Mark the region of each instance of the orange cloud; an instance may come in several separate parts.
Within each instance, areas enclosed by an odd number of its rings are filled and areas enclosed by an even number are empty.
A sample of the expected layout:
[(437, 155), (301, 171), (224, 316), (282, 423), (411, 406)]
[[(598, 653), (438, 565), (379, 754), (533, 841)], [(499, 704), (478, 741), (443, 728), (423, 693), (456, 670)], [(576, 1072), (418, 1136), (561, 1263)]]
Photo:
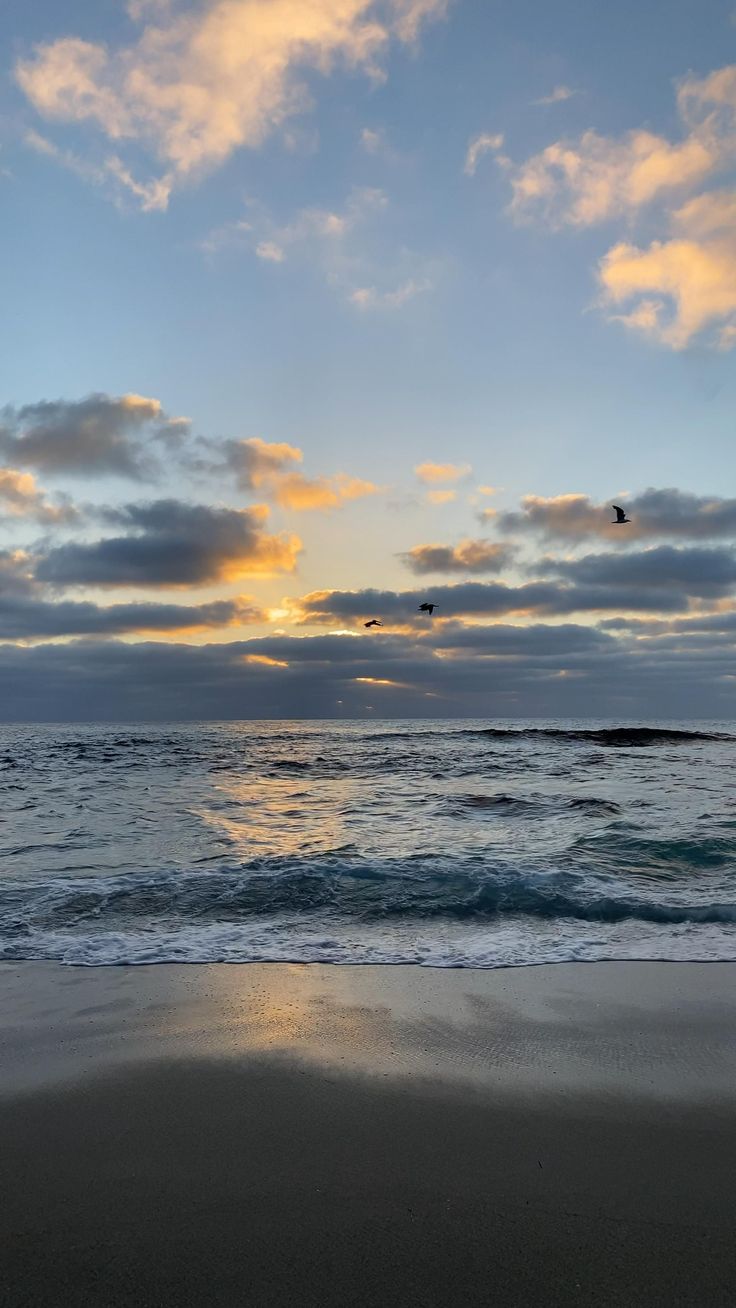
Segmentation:
[(7, 514), (16, 517), (25, 517), (49, 524), (75, 520), (77, 511), (68, 503), (55, 504), (46, 499), (44, 494), (39, 488), (33, 475), (10, 468), (0, 468), (0, 515)]
[(249, 654), (244, 656), (242, 661), (248, 664), (259, 665), (267, 667), (289, 668), (289, 661), (280, 660), (261, 654)]
[(137, 181), (120, 160), (118, 181), (147, 207), (164, 208), (174, 184), (223, 163), (238, 147), (257, 147), (289, 116), (305, 108), (309, 101), (296, 76), (301, 69), (314, 68), (326, 74), (338, 62), (378, 76), (377, 62), (392, 41), (413, 42), (423, 21), (442, 16), (447, 0), (389, 0), (381, 6), (374, 0), (221, 0), (183, 12), (170, 13), (166, 5), (138, 2), (128, 10), (132, 20), (147, 23), (134, 44), (116, 50), (73, 36), (38, 45), (32, 57), (19, 61), (15, 71), (18, 84), (42, 117), (60, 122), (93, 124), (113, 143), (133, 141), (146, 145), (163, 166), (153, 206), (138, 192), (151, 186)]
[(246, 440), (223, 442), (218, 446), (225, 460), (225, 466), (235, 473), (238, 485), (243, 491), (257, 489), (282, 507), (304, 511), (336, 508), (349, 501), (378, 493), (380, 488), (371, 482), (339, 473), (329, 477), (310, 478), (299, 472), (288, 471), (289, 466), (303, 461), (302, 449), (285, 443), (268, 443), (255, 436)]
[[(644, 129), (634, 129), (618, 140), (587, 131), (575, 141), (557, 140), (519, 166), (502, 156), (497, 161), (508, 170), (513, 193), (510, 211), (519, 218), (542, 218), (547, 224), (583, 227), (622, 216), (630, 219), (644, 206), (658, 200), (671, 206), (674, 195), (699, 187), (705, 179), (732, 166), (736, 156), (736, 67), (736, 63), (699, 78), (688, 76), (678, 85), (677, 105), (683, 128), (681, 139), (673, 141)], [(736, 192), (717, 192), (696, 196), (668, 215), (669, 236), (642, 248), (627, 238), (615, 244), (599, 262), (598, 272), (603, 304), (620, 310), (611, 318), (676, 350), (684, 349), (694, 338), (709, 332), (706, 343), (722, 351), (736, 346)]]
[(228, 581), (236, 581), (245, 577), (258, 576), (268, 577), (295, 571), (299, 555), (303, 548), (302, 542), (296, 534), (283, 532), (276, 535), (263, 535), (254, 542), (252, 546), (241, 554), (236, 553), (231, 557), (222, 559), (219, 563), (216, 579)]
[(280, 474), (287, 465), (301, 462), (303, 458), (302, 450), (285, 442), (275, 443), (266, 442), (257, 436), (242, 440), (232, 440), (222, 443), (221, 448), (227, 467), (235, 474), (240, 489), (247, 490), (268, 486), (272, 480)]
[(575, 145), (556, 142), (518, 168), (512, 176), (513, 197), (510, 212), (522, 219), (537, 210), (558, 223), (587, 226), (640, 207), (664, 191), (686, 188), (703, 180), (717, 165), (719, 158), (717, 146), (695, 137), (673, 145), (665, 139), (642, 129), (630, 132), (622, 141), (614, 141), (591, 131), (586, 132)]
[(520, 218), (540, 216), (559, 225), (586, 226), (635, 211), (659, 197), (695, 187), (736, 158), (736, 64), (711, 73), (703, 79), (688, 77), (680, 84), (677, 95), (678, 111), (686, 131), (681, 140), (673, 141), (644, 129), (634, 129), (618, 140), (588, 130), (575, 141), (558, 140), (517, 167), (504, 157), (498, 161), (509, 170), (513, 193), (511, 212)]
[(309, 478), (295, 472), (273, 480), (270, 486), (270, 492), (277, 503), (286, 508), (305, 511), (310, 510), (330, 509), (342, 506), (346, 502), (378, 493), (380, 488), (371, 482), (338, 474), (333, 477)]
[(670, 240), (653, 242), (643, 249), (623, 241), (608, 251), (599, 266), (599, 277), (605, 303), (615, 307), (636, 300), (630, 312), (613, 315), (615, 319), (677, 350), (684, 348), (699, 334), (709, 327), (721, 328), (715, 344), (727, 349), (736, 342), (736, 192), (718, 192), (700, 196), (690, 201), (672, 215), (672, 224), (677, 234)]
[(403, 689), (408, 688), (406, 683), (400, 682), (385, 678), (376, 678), (365, 676), (353, 677), (353, 681), (357, 683)]
[(427, 483), (437, 483), (456, 482), (470, 475), (472, 468), (468, 463), (459, 465), (450, 463), (441, 464), (429, 461), (416, 466), (414, 470), (415, 476), (421, 481)]
[(435, 490), (427, 492), (426, 499), (428, 503), (438, 506), (455, 501), (457, 498), (457, 492), (453, 490)]
[(406, 553), (400, 556), (408, 568), (418, 575), (433, 573), (453, 573), (470, 574), (497, 573), (511, 563), (513, 551), (507, 545), (481, 540), (468, 539), (453, 547), (442, 544), (426, 544), (414, 546)]

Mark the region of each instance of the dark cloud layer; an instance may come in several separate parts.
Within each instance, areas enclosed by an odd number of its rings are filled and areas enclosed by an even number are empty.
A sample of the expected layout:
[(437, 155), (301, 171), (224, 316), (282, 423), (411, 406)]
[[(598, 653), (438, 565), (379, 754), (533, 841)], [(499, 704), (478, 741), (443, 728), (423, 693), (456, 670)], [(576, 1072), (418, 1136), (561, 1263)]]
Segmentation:
[(650, 489), (624, 502), (631, 523), (624, 528), (613, 525), (611, 504), (596, 504), (585, 495), (569, 494), (548, 498), (532, 495), (523, 497), (521, 511), (493, 514), (493, 520), (501, 531), (512, 533), (532, 532), (551, 538), (572, 541), (595, 537), (614, 539), (620, 543), (646, 539), (701, 539), (736, 538), (736, 499), (713, 496), (699, 496), (672, 488)]
[(187, 631), (235, 625), (246, 625), (265, 620), (266, 615), (253, 604), (240, 600), (223, 600), (194, 606), (151, 603), (135, 603), (100, 606), (90, 602), (61, 601), (57, 603), (36, 599), (0, 596), (0, 641), (29, 641), (81, 635), (111, 636), (140, 633)]
[(579, 585), (541, 581), (514, 586), (498, 582), (467, 582), (452, 586), (440, 585), (424, 591), (397, 592), (368, 589), (357, 591), (317, 591), (302, 597), (294, 606), (299, 619), (303, 624), (316, 623), (355, 622), (367, 616), (377, 615), (395, 623), (427, 623), (427, 617), (417, 612), (419, 603), (428, 599), (438, 605), (436, 618), (479, 617), (490, 618), (514, 614), (553, 616), (586, 612), (598, 613), (626, 611), (686, 612), (689, 604), (687, 591), (645, 589), (635, 584), (629, 586)]
[(611, 652), (616, 649), (616, 643), (608, 633), (595, 627), (576, 624), (556, 624), (542, 623), (524, 626), (495, 623), (486, 626), (457, 623), (445, 623), (423, 637), (437, 650), (474, 652), (477, 656), (499, 658), (534, 657), (558, 659), (571, 655)]
[(36, 579), (57, 587), (83, 585), (111, 587), (122, 586), (194, 586), (245, 576), (293, 571), (300, 546), (298, 538), (289, 534), (269, 535), (263, 530), (267, 512), (261, 508), (238, 510), (187, 504), (172, 499), (131, 505), (119, 511), (110, 511), (107, 518), (128, 528), (127, 534), (105, 538), (91, 543), (73, 542), (51, 549), (37, 562)]
[(78, 476), (113, 474), (139, 479), (151, 473), (156, 466), (150, 450), (150, 440), (174, 441), (189, 429), (186, 420), (167, 418), (158, 400), (131, 394), (118, 397), (98, 393), (76, 401), (43, 401), (17, 409), (5, 408), (0, 414), (0, 451), (15, 465), (37, 469), (47, 474), (74, 474)]
[(670, 546), (663, 546), (634, 553), (614, 553), (592, 554), (573, 560), (547, 558), (533, 565), (533, 572), (555, 575), (580, 585), (630, 589), (640, 587), (642, 591), (674, 589), (687, 596), (704, 597), (717, 597), (731, 593), (736, 585), (736, 554), (727, 548), (702, 548), (680, 549)]
[(513, 658), (484, 658), (459, 646), (451, 657), (439, 657), (427, 643), (408, 637), (276, 637), (206, 646), (159, 643), (84, 642), (27, 648), (0, 646), (0, 716), (5, 720), (149, 720), (221, 718), (305, 717), (588, 716), (628, 719), (699, 716), (730, 717), (734, 704), (732, 651), (669, 649), (661, 654), (609, 636), (597, 647), (582, 633), (579, 649), (539, 652), (540, 633), (521, 630), (504, 637)]

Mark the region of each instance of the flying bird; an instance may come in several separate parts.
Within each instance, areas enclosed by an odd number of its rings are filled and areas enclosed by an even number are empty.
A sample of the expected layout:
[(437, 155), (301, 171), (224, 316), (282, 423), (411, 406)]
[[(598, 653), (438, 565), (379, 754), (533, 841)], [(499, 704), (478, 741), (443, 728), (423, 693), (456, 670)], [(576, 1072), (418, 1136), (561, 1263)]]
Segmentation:
[(422, 602), (418, 607), (418, 611), (427, 612), (431, 616), (433, 613), (434, 609), (438, 607), (436, 603)]
[(375, 619), (370, 620), (365, 622), (364, 625), (365, 628), (382, 627), (383, 623), (379, 620)]
[(627, 517), (624, 509), (619, 506), (613, 505), (612, 506), (616, 515), (616, 519), (612, 523), (612, 525), (622, 525), (630, 522), (631, 520)]

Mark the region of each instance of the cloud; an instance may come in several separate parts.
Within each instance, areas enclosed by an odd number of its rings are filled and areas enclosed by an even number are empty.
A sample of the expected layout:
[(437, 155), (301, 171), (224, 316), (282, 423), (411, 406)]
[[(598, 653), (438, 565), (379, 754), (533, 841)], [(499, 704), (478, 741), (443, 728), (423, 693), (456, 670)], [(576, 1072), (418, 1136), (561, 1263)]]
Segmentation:
[(557, 140), (519, 165), (499, 154), (497, 161), (504, 169), (512, 186), (511, 215), (519, 221), (541, 221), (553, 229), (568, 226), (582, 228), (619, 218), (631, 223), (646, 206), (658, 205), (670, 234), (641, 247), (632, 241), (629, 232), (600, 259), (597, 270), (601, 305), (609, 311), (609, 319), (678, 351), (700, 337), (708, 346), (723, 351), (736, 346), (736, 193), (729, 191), (704, 193), (682, 203), (683, 198), (736, 161), (736, 65), (729, 65), (700, 78), (689, 75), (677, 87), (677, 106), (682, 128), (680, 139), (672, 140), (640, 127), (617, 139), (588, 130), (575, 140)]
[(342, 209), (333, 210), (313, 206), (301, 209), (289, 223), (272, 226), (266, 216), (260, 216), (260, 223), (269, 226), (279, 245), (288, 247), (310, 242), (337, 242), (363, 224), (374, 214), (384, 212), (388, 206), (388, 197), (384, 191), (375, 187), (353, 187)]
[(187, 419), (167, 417), (157, 399), (131, 394), (115, 397), (104, 394), (93, 394), (79, 401), (42, 401), (16, 409), (8, 407), (0, 411), (0, 449), (13, 463), (34, 467), (48, 474), (72, 474), (85, 476), (115, 474), (138, 479), (150, 473), (155, 466), (149, 443), (153, 440), (175, 441), (189, 429)]
[(716, 166), (718, 155), (697, 137), (675, 145), (647, 131), (635, 130), (619, 143), (587, 130), (576, 144), (554, 143), (512, 172), (511, 179), (513, 194), (511, 213), (519, 219), (539, 217), (558, 226), (566, 224), (584, 227), (636, 210), (665, 191), (683, 190), (702, 181)]
[(301, 449), (286, 443), (268, 443), (259, 438), (250, 438), (242, 441), (203, 442), (204, 446), (220, 455), (217, 462), (201, 465), (207, 470), (219, 475), (223, 467), (235, 475), (238, 488), (245, 491), (256, 489), (282, 507), (298, 510), (314, 510), (335, 508), (349, 501), (378, 493), (380, 488), (371, 482), (339, 473), (329, 477), (310, 478), (292, 470), (294, 464), (301, 463), (303, 456)]
[(30, 57), (19, 60), (14, 71), (18, 85), (42, 117), (56, 123), (90, 123), (118, 150), (122, 144), (140, 146), (158, 160), (163, 170), (156, 183), (163, 192), (222, 164), (236, 149), (258, 147), (289, 118), (306, 110), (310, 100), (298, 74), (313, 68), (327, 75), (336, 64), (361, 70), (374, 78), (381, 76), (380, 61), (393, 41), (413, 43), (423, 23), (444, 14), (445, 0), (303, 0), (217, 0), (201, 8), (171, 13), (167, 5), (155, 6), (138, 1), (128, 11), (132, 21), (145, 24), (133, 44), (112, 48), (71, 35), (36, 46)]
[(405, 42), (412, 43), (416, 41), (419, 35), (422, 24), (427, 21), (436, 20), (445, 16), (450, 0), (393, 0), (393, 7), (395, 11), (395, 29), (400, 39)]
[(78, 517), (78, 512), (70, 502), (63, 500), (55, 503), (48, 500), (45, 495), (38, 487), (33, 475), (10, 468), (0, 468), (0, 517), (24, 518), (47, 524), (63, 524), (75, 521)]
[(427, 259), (406, 247), (395, 249), (380, 243), (380, 233), (370, 230), (370, 225), (389, 209), (389, 198), (382, 189), (375, 187), (353, 187), (342, 206), (331, 208), (313, 206), (301, 209), (288, 222), (279, 222), (253, 199), (248, 202), (248, 219), (217, 226), (199, 244), (208, 256), (228, 248), (248, 249), (264, 262), (279, 263), (298, 260), (312, 272), (316, 270), (330, 289), (360, 311), (398, 311), (418, 296), (432, 291), (441, 272), (441, 262)]
[(262, 241), (256, 247), (256, 254), (259, 259), (271, 262), (279, 263), (283, 262), (286, 256), (282, 247), (272, 241)]
[(701, 80), (691, 77), (681, 81), (676, 100), (686, 133), (681, 140), (673, 142), (645, 129), (634, 129), (618, 140), (588, 130), (575, 141), (558, 140), (519, 166), (506, 161), (513, 192), (511, 211), (518, 219), (541, 218), (556, 225), (588, 226), (618, 216), (631, 214), (660, 197), (691, 189), (736, 158), (736, 65), (718, 71)]
[(367, 254), (366, 228), (389, 208), (389, 199), (384, 191), (375, 187), (353, 187), (342, 206), (333, 208), (309, 207), (301, 209), (288, 222), (278, 222), (253, 199), (248, 204), (248, 219), (222, 225), (212, 230), (199, 245), (208, 256), (228, 248), (250, 249), (261, 261), (276, 263), (298, 260), (320, 274), (328, 286), (360, 310), (398, 310), (416, 297), (433, 290), (438, 267), (405, 247), (397, 251), (385, 248), (377, 252), (373, 241)]
[(269, 511), (263, 506), (240, 510), (189, 504), (170, 499), (108, 511), (108, 518), (127, 528), (126, 534), (91, 542), (74, 542), (54, 548), (41, 557), (35, 571), (37, 580), (55, 586), (195, 586), (247, 577), (293, 572), (302, 545), (298, 537), (287, 533), (268, 535), (263, 528)]
[(31, 595), (34, 589), (33, 568), (34, 560), (26, 551), (14, 549), (0, 549), (0, 597)]
[(465, 540), (454, 546), (435, 544), (418, 545), (399, 556), (408, 568), (417, 575), (433, 573), (453, 573), (470, 574), (499, 573), (512, 562), (514, 550), (505, 545), (481, 540)]
[(427, 484), (446, 483), (458, 482), (470, 476), (472, 469), (469, 464), (455, 464), (449, 463), (441, 464), (429, 461), (415, 466), (414, 473), (417, 479)]
[(428, 491), (426, 495), (426, 502), (434, 506), (440, 506), (457, 500), (457, 491), (448, 489), (443, 490), (437, 489)]
[(547, 95), (533, 101), (532, 104), (538, 106), (548, 106), (567, 101), (581, 93), (565, 85), (558, 85), (553, 88), (552, 92)]
[(360, 144), (365, 151), (370, 154), (376, 154), (382, 151), (385, 145), (385, 134), (383, 129), (373, 129), (366, 127), (360, 132)]
[(241, 440), (232, 440), (217, 442), (204, 442), (207, 448), (216, 452), (219, 457), (217, 462), (205, 465), (209, 470), (219, 474), (223, 467), (235, 475), (236, 483), (240, 490), (249, 491), (266, 486), (295, 463), (301, 463), (303, 458), (302, 450), (287, 443), (269, 443), (257, 437)]
[(615, 589), (622, 588), (629, 592), (634, 588), (646, 591), (675, 590), (680, 596), (716, 598), (732, 594), (736, 588), (736, 553), (727, 548), (677, 548), (670, 546), (661, 546), (638, 552), (591, 554), (578, 559), (561, 559), (549, 558), (538, 561), (532, 568), (535, 573), (552, 574), (580, 585)]
[(635, 497), (626, 497), (626, 511), (632, 522), (623, 529), (612, 524), (610, 504), (595, 503), (583, 494), (569, 494), (552, 497), (530, 495), (523, 497), (521, 511), (495, 514), (495, 523), (504, 533), (531, 532), (551, 538), (573, 541), (594, 537), (622, 541), (622, 531), (626, 531), (625, 541), (664, 538), (701, 539), (736, 538), (736, 499), (697, 495), (672, 488), (650, 488)]
[(481, 133), (471, 140), (467, 149), (464, 165), (464, 173), (469, 176), (474, 176), (477, 169), (478, 162), (482, 155), (489, 152), (496, 154), (503, 148), (504, 138), (502, 134), (495, 134)]
[(62, 601), (50, 602), (38, 598), (8, 597), (0, 594), (0, 641), (30, 641), (79, 636), (111, 636), (177, 632), (186, 633), (223, 627), (247, 625), (266, 621), (266, 614), (245, 597), (192, 606), (156, 603), (136, 603), (102, 606), (89, 602)]
[(167, 209), (171, 193), (171, 182), (169, 177), (151, 179), (146, 182), (134, 177), (130, 170), (116, 154), (106, 157), (103, 165), (105, 173), (116, 180), (124, 190), (137, 201), (142, 212), (159, 212)]
[(299, 625), (324, 625), (356, 622), (368, 615), (378, 616), (403, 627), (410, 625), (426, 626), (426, 616), (418, 613), (418, 604), (429, 598), (438, 605), (436, 620), (464, 618), (493, 618), (510, 615), (562, 616), (577, 613), (686, 613), (690, 604), (685, 589), (644, 587), (634, 578), (628, 588), (623, 584), (571, 584), (566, 581), (535, 581), (516, 586), (498, 582), (469, 581), (453, 585), (433, 586), (429, 597), (425, 591), (398, 592), (369, 589), (354, 591), (321, 590), (312, 592), (298, 599), (284, 600), (284, 605)]
[[(300, 717), (307, 702), (314, 717), (369, 717), (369, 701), (395, 717), (552, 717), (607, 716), (623, 719), (662, 717), (733, 717), (732, 652), (690, 649), (687, 639), (660, 652), (656, 643), (567, 624), (558, 628), (497, 626), (447, 631), (434, 627), (425, 635), (385, 635), (379, 642), (359, 636), (269, 637), (205, 645), (88, 640), (70, 645), (0, 646), (0, 718), (21, 721), (85, 720), (152, 721)], [(428, 755), (426, 767), (436, 766)]]
[(615, 646), (607, 634), (595, 627), (572, 624), (534, 624), (519, 626), (496, 623), (485, 625), (450, 622), (437, 627), (430, 638), (432, 647), (444, 654), (460, 650), (480, 656), (503, 657), (523, 656), (547, 659), (594, 651), (611, 651)]
[(96, 186), (106, 187), (112, 182), (118, 183), (115, 198), (122, 199), (124, 195), (133, 196), (145, 214), (168, 207), (171, 190), (170, 182), (165, 179), (154, 178), (152, 182), (142, 182), (135, 178), (116, 154), (111, 154), (97, 163), (93, 163), (68, 149), (62, 149), (47, 137), (32, 129), (24, 133), (24, 143), (37, 153), (52, 159), (69, 172)]
[(349, 296), (350, 302), (361, 310), (378, 309), (392, 310), (401, 308), (416, 296), (432, 290), (434, 284), (428, 279), (419, 280), (411, 278), (388, 290), (379, 290), (375, 286), (359, 287), (353, 290)]
[(619, 218), (631, 223), (645, 207), (657, 204), (670, 234), (641, 247), (632, 241), (629, 232), (598, 261), (599, 303), (609, 311), (609, 319), (678, 351), (699, 337), (712, 348), (723, 351), (736, 346), (736, 192), (728, 191), (703, 193), (682, 203), (684, 197), (736, 162), (736, 65), (729, 65), (700, 78), (689, 75), (677, 87), (677, 107), (682, 126), (681, 138), (674, 141), (640, 127), (619, 138), (605, 137), (590, 129), (574, 140), (557, 140), (519, 165), (498, 156), (512, 186), (511, 215), (520, 221), (543, 221), (547, 227), (585, 227)]
[(612, 315), (615, 320), (675, 349), (683, 349), (697, 336), (708, 329), (720, 329), (712, 342), (721, 348), (731, 348), (736, 341), (736, 191), (705, 194), (692, 199), (672, 215), (672, 224), (676, 233), (671, 240), (653, 242), (644, 250), (627, 242), (619, 242), (601, 260), (598, 271), (604, 305), (617, 306), (635, 300), (634, 308), (628, 313)]
[(720, 608), (716, 612), (696, 613), (687, 617), (647, 619), (630, 617), (601, 620), (599, 627), (608, 631), (630, 631), (635, 633), (637, 639), (650, 636), (658, 639), (664, 636), (681, 635), (697, 637), (700, 642), (706, 636), (709, 640), (716, 636), (732, 643), (736, 630), (736, 607)]
[(380, 488), (372, 482), (340, 474), (330, 477), (309, 478), (297, 473), (293, 473), (274, 480), (269, 490), (276, 503), (284, 507), (297, 510), (322, 510), (340, 507), (347, 502), (352, 501), (379, 493)]

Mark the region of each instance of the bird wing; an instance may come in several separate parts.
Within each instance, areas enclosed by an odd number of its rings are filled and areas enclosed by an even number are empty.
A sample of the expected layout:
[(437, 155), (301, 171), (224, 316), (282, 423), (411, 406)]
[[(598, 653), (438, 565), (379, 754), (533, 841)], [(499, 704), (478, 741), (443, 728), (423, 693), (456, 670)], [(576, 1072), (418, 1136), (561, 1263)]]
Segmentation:
[(612, 506), (617, 515), (618, 518), (622, 518), (625, 517), (625, 511), (621, 507), (614, 504)]

